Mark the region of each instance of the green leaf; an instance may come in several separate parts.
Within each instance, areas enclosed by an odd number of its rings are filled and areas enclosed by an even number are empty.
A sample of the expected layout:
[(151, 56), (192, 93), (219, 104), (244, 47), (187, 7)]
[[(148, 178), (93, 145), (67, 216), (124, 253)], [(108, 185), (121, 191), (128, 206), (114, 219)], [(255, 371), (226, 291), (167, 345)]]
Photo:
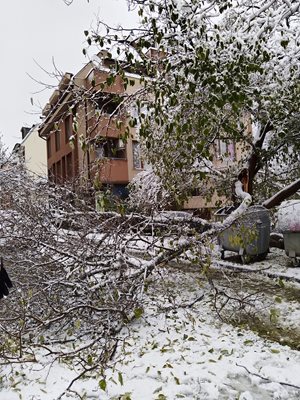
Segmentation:
[(162, 393), (160, 394), (159, 395), (157, 399), (158, 400), (167, 400), (167, 397), (163, 394)]
[(229, 355), (230, 354), (228, 350), (226, 349), (222, 349), (221, 352), (222, 355)]
[(280, 43), (283, 48), (286, 49), (288, 45), (289, 41), (290, 40), (282, 40)]
[(276, 296), (275, 298), (275, 302), (278, 303), (282, 303), (282, 298), (280, 296)]
[(104, 392), (106, 389), (107, 385), (105, 379), (101, 379), (99, 382), (99, 386)]
[(115, 78), (113, 76), (109, 76), (106, 80), (107, 85), (109, 86), (113, 85), (113, 84), (115, 80)]
[(162, 386), (158, 387), (158, 388), (154, 390), (153, 394), (160, 392), (162, 390)]
[(134, 314), (135, 318), (139, 319), (143, 314), (143, 309), (141, 308), (137, 308), (134, 310)]
[(280, 352), (280, 350), (271, 348), (270, 351), (275, 354), (281, 353)]
[(74, 324), (75, 328), (78, 329), (81, 327), (81, 321), (78, 319), (77, 319)]
[(174, 377), (175, 382), (177, 385), (181, 385), (180, 384), (179, 377), (178, 379), (175, 375)]
[(87, 358), (87, 363), (90, 367), (93, 363), (93, 358), (91, 354), (89, 354)]
[(285, 286), (284, 282), (282, 278), (279, 278), (278, 281), (278, 285), (282, 288), (286, 287)]
[(123, 386), (124, 382), (123, 381), (123, 377), (121, 372), (118, 372), (118, 380), (121, 386)]
[(269, 312), (270, 314), (270, 320), (272, 323), (276, 323), (280, 315), (280, 311), (274, 308), (272, 308), (272, 310), (271, 308)]
[(131, 400), (131, 394), (132, 393), (128, 392), (124, 394), (120, 397), (120, 400)]

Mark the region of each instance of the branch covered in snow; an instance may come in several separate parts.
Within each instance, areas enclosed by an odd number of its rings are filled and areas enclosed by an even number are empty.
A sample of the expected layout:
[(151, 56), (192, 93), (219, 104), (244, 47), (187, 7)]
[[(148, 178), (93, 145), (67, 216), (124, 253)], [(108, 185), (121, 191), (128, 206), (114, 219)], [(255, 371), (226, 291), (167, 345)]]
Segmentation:
[(298, 179), (281, 190), (274, 195), (263, 203), (263, 206), (269, 209), (277, 206), (281, 204), (281, 202), (285, 200), (291, 196), (297, 193), (300, 189), (300, 178)]

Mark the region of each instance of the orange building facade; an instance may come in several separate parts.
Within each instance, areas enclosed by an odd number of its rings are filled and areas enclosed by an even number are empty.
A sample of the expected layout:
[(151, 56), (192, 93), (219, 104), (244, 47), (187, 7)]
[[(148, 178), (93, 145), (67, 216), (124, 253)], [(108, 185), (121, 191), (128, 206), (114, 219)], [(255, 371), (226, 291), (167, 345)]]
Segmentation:
[(86, 65), (75, 75), (67, 73), (63, 76), (59, 85), (50, 98), (43, 111), (43, 120), (39, 128), (39, 135), (47, 141), (47, 163), (49, 180), (56, 184), (71, 183), (76, 181), (91, 187), (110, 187), (112, 191), (123, 196), (126, 192), (126, 186), (143, 167), (140, 152), (138, 135), (135, 128), (130, 128), (128, 124), (130, 116), (127, 109), (122, 106), (128, 96), (128, 92), (137, 90), (139, 83), (139, 77), (131, 74), (129, 79), (136, 84), (127, 88), (118, 74), (113, 82), (109, 81), (110, 73), (109, 67), (113, 61), (105, 53), (101, 53), (101, 65), (96, 65), (91, 61)]

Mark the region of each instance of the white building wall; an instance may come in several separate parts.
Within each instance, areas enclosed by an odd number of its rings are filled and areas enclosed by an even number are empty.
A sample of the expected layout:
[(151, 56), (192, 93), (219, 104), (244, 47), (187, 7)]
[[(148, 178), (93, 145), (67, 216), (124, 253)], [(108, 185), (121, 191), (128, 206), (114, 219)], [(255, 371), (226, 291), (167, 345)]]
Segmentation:
[(45, 140), (38, 136), (38, 126), (34, 126), (26, 136), (22, 142), (21, 145), (24, 149), (25, 162), (25, 166), (28, 171), (37, 177), (41, 177), (46, 178), (48, 174), (47, 163), (47, 145)]

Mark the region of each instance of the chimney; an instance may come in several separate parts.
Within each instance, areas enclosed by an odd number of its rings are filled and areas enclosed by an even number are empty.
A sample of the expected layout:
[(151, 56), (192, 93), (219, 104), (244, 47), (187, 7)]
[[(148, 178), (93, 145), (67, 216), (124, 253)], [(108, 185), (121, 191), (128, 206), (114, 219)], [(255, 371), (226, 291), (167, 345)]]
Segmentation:
[(31, 128), (26, 127), (22, 127), (21, 130), (22, 136), (22, 140), (25, 138), (31, 129)]

